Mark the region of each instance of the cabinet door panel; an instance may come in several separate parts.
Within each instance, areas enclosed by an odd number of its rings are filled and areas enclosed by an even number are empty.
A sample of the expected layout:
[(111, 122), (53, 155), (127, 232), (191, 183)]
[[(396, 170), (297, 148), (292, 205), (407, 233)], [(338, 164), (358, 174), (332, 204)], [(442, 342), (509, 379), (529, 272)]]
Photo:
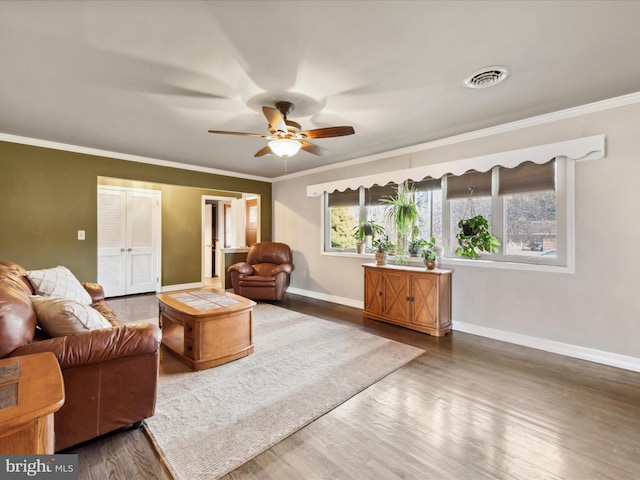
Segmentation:
[(379, 315), (383, 312), (382, 272), (370, 269), (365, 269), (365, 297), (364, 299), (365, 311), (372, 314)]
[(410, 294), (409, 283), (409, 277), (404, 273), (399, 273), (385, 272), (383, 276), (383, 296), (384, 300), (383, 307), (383, 314), (391, 319), (405, 323), (409, 323), (409, 315), (410, 303), (408, 299)]
[(412, 277), (413, 316), (412, 323), (424, 326), (433, 327), (437, 327), (438, 309), (437, 281), (438, 277), (435, 275), (417, 275)]

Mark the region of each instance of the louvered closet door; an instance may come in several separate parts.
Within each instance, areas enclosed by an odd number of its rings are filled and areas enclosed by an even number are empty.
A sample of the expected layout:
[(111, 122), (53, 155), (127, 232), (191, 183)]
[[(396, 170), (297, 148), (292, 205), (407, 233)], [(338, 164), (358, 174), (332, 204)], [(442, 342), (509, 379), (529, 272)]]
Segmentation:
[(119, 187), (99, 187), (98, 192), (98, 281), (105, 290), (105, 295), (108, 297), (156, 291), (158, 286), (158, 260), (160, 248), (160, 191), (127, 189)]
[(156, 192), (128, 192), (127, 205), (126, 227), (127, 243), (127, 261), (126, 290), (127, 294), (132, 294), (156, 291), (156, 279), (157, 275), (155, 270), (156, 260), (156, 251), (154, 239), (154, 221), (156, 217), (154, 210), (158, 204)]
[(126, 295), (126, 267), (125, 263), (126, 259), (125, 251), (126, 239), (126, 231), (125, 226), (127, 197), (125, 191), (112, 189), (98, 188), (98, 234), (97, 238), (98, 248), (98, 283), (102, 285), (107, 297)]

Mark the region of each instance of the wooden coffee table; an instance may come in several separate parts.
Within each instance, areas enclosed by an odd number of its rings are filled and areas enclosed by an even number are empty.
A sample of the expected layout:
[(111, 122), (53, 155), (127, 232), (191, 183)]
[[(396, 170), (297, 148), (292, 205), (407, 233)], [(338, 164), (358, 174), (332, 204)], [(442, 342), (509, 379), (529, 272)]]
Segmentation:
[(159, 319), (162, 330), (162, 344), (172, 353), (193, 370), (201, 370), (213, 367), (250, 355), (254, 351), (252, 327), (254, 301), (228, 292), (211, 288), (199, 288), (156, 295), (159, 301)]

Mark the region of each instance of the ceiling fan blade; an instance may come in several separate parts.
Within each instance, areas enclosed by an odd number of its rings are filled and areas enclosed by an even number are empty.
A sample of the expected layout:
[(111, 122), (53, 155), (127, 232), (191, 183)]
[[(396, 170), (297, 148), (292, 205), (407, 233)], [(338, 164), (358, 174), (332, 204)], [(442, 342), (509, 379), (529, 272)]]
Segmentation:
[(262, 149), (255, 153), (254, 157), (258, 157), (268, 155), (273, 154), (273, 152), (269, 146), (269, 145), (264, 146)]
[(317, 145), (304, 141), (299, 142), (302, 144), (301, 149), (307, 152), (317, 155), (322, 156), (326, 156), (330, 155), (330, 152), (326, 149)]
[(266, 138), (267, 136), (268, 135), (251, 133), (240, 132), (224, 131), (212, 130), (208, 130), (209, 133), (220, 134), (236, 135), (243, 136), (253, 136), (257, 137)]
[(287, 133), (288, 129), (283, 117), (279, 111), (274, 108), (263, 106), (262, 108), (263, 112), (269, 123), (271, 127), (277, 131), (281, 131)]
[(300, 134), (312, 139), (317, 138), (326, 138), (344, 136), (350, 135), (356, 133), (352, 126), (338, 126), (336, 127), (329, 127), (316, 129), (300, 132)]

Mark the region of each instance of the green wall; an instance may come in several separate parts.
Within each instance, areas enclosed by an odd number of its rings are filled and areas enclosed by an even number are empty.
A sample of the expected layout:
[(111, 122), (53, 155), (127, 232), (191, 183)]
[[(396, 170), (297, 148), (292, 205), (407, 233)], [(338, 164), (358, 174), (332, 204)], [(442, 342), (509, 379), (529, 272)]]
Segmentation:
[[(15, 261), (29, 270), (64, 265), (71, 269), (81, 281), (97, 281), (97, 192), (98, 176), (132, 180), (136, 187), (162, 190), (162, 285), (174, 285), (201, 281), (201, 196), (232, 192), (254, 193), (261, 196), (261, 240), (271, 241), (272, 212), (271, 187), (270, 183), (89, 155), (6, 142), (0, 142), (0, 260)], [(77, 240), (77, 230), (86, 230), (86, 241)], [(122, 185), (116, 181), (101, 178), (100, 183)]]

